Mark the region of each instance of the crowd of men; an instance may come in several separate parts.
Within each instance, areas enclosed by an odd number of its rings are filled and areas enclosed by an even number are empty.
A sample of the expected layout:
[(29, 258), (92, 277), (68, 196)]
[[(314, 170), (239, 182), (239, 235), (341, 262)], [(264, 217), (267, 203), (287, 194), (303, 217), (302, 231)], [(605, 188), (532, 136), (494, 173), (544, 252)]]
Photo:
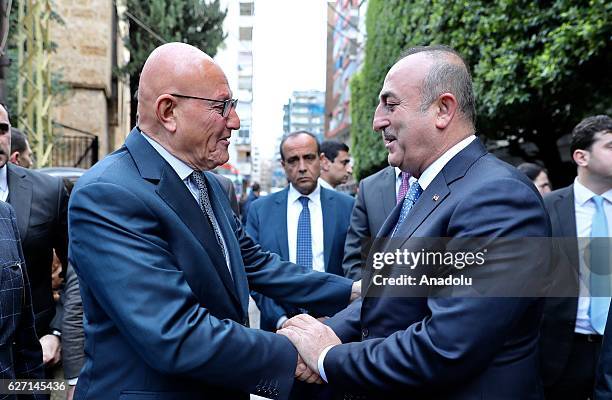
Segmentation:
[[(349, 180), (353, 170), (348, 145), (332, 141), (321, 143), (307, 130), (284, 135), (278, 149), (289, 186), (278, 192), (261, 197), (258, 184), (240, 205), (230, 181), (210, 171), (227, 162), (230, 136), (241, 124), (224, 71), (206, 54), (188, 44), (170, 43), (154, 49), (142, 69), (138, 93), (138, 125), (129, 133), (124, 146), (92, 167), (68, 195), (62, 181), (31, 170), (31, 152), (24, 136), (12, 128), (5, 108), (0, 107), (0, 246), (3, 344), (0, 359), (1, 378), (42, 378), (61, 358), (59, 337), (69, 336), (71, 345), (65, 346), (66, 377), (76, 384), (76, 399), (246, 399), (249, 393), (272, 399), (414, 398), (419, 399), (612, 399), (612, 320), (609, 316), (612, 208), (612, 117), (601, 115), (586, 118), (572, 130), (571, 155), (578, 172), (572, 185), (551, 192), (547, 171), (535, 163), (514, 167), (489, 154), (477, 135), (475, 102), (469, 68), (458, 52), (442, 45), (408, 48), (386, 73), (372, 125), (387, 149), (389, 166), (361, 181), (355, 198), (334, 190)], [(371, 267), (375, 253), (436, 251), (453, 251), (467, 243), (488, 252), (485, 266), (460, 271), (486, 281), (486, 287), (448, 284), (398, 287), (375, 284), (377, 274), (385, 274), (387, 282), (411, 278), (423, 272), (395, 261), (380, 269)], [(62, 302), (52, 301), (51, 268), (54, 251), (67, 273)], [(251, 329), (248, 316), (249, 296), (261, 311), (261, 329)]]

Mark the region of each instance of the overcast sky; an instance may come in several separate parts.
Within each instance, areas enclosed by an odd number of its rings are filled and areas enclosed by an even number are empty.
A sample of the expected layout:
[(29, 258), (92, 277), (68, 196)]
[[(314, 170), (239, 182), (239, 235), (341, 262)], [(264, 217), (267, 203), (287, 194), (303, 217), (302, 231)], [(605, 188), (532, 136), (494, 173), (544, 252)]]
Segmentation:
[(276, 138), (282, 134), (283, 107), (294, 90), (325, 90), (327, 6), (327, 0), (256, 0), (253, 43), (253, 144), (258, 145), (263, 158), (271, 158), (276, 152)]

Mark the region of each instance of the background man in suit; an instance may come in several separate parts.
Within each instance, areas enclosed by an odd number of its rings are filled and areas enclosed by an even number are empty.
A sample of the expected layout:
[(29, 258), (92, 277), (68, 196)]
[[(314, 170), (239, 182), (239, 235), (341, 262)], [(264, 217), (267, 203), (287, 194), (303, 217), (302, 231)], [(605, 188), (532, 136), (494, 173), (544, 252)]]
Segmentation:
[(220, 174), (214, 174), (214, 176), (219, 182), (221, 186), (226, 193), (230, 202), (231, 207), (232, 211), (236, 214), (236, 216), (240, 217), (240, 210), (234, 186), (232, 181), (228, 178)]
[(356, 280), (361, 279), (363, 265), (370, 248), (369, 244), (379, 231), (388, 216), (396, 205), (403, 201), (411, 182), (417, 179), (411, 177), (409, 173), (405, 173), (396, 167), (389, 166), (359, 182), (359, 188), (346, 237), (344, 252), (343, 266), (344, 276)]
[[(283, 190), (257, 200), (251, 205), (246, 226), (247, 233), (266, 250), (280, 255), (281, 259), (299, 264), (306, 270), (324, 271), (343, 276), (342, 267), (343, 248), (351, 211), (354, 201), (350, 196), (322, 187), (318, 182), (322, 154), (317, 138), (312, 134), (304, 130), (287, 134), (281, 141), (280, 150), (281, 162), (290, 185)], [(298, 308), (289, 304), (280, 304), (253, 291), (252, 295), (261, 312), (261, 328), (270, 331), (278, 329), (287, 318), (299, 313)]]
[[(413, 251), (422, 251), (410, 245), (415, 242), (428, 243), (421, 238), (454, 238), (443, 249), (452, 249), (462, 238), (481, 238), (477, 243), (488, 249), (487, 262), (480, 271), (518, 295), (523, 284), (545, 266), (529, 249), (515, 248), (507, 254), (495, 239), (502, 237), (550, 236), (548, 219), (539, 195), (529, 180), (521, 173), (487, 153), (483, 145), (474, 135), (474, 101), (468, 67), (455, 51), (445, 46), (429, 46), (409, 49), (387, 74), (374, 117), (373, 129), (380, 132), (389, 152), (388, 162), (417, 178), (402, 203), (395, 208), (380, 231), (381, 241), (383, 251), (392, 252), (401, 245)], [(288, 321), (280, 333), (287, 335), (297, 347), (304, 361), (331, 385), (347, 391), (371, 393), (374, 397), (457, 399), (489, 398), (494, 399), (536, 399), (541, 397), (541, 387), (537, 374), (536, 348), (542, 301), (530, 298), (477, 297), (469, 287), (445, 287), (461, 296), (427, 297), (430, 292), (446, 291), (441, 288), (415, 286), (393, 291), (394, 286), (379, 287), (377, 297), (367, 297), (373, 285), (364, 288), (365, 299), (330, 319), (328, 327), (306, 315), (299, 315)], [(395, 294), (415, 297), (390, 297), (389, 291)], [(513, 263), (508, 262), (510, 254), (516, 257)], [(400, 265), (389, 266), (391, 272)]]
[(338, 185), (346, 183), (352, 175), (352, 169), (351, 160), (349, 152), (349, 147), (344, 143), (332, 140), (321, 142), (320, 149), (322, 155), (320, 161), (320, 174), (319, 183), (323, 188), (335, 190)]
[(227, 161), (231, 131), (239, 129), (240, 122), (225, 74), (210, 57), (196, 48), (183, 43), (169, 43), (154, 50), (146, 61), (140, 76), (138, 104), (139, 126), (133, 129), (123, 147), (94, 166), (79, 179), (72, 193), (69, 213), (70, 259), (79, 278), (85, 317), (85, 364), (79, 377), (75, 395), (76, 399), (141, 399), (145, 397), (160, 399), (199, 399), (204, 398), (247, 399), (249, 393), (280, 399), (288, 397), (297, 367), (297, 352), (286, 338), (265, 331), (249, 329), (247, 316), (249, 286), (271, 297), (328, 314), (347, 304), (350, 297), (358, 297), (359, 286), (344, 278), (319, 272), (299, 273), (300, 268), (264, 251), (247, 236), (230, 206), (225, 192), (209, 171)]
[(248, 211), (252, 203), (260, 197), (260, 186), (258, 182), (254, 182), (251, 187), (248, 195), (240, 207), (241, 211), (241, 220), (245, 226), (246, 225), (248, 213)]
[(32, 151), (30, 147), (29, 142), (26, 137), (22, 132), (15, 128), (11, 126), (11, 139), (10, 162), (23, 167), (27, 169), (32, 167), (33, 163), (32, 156)]
[[(61, 359), (61, 307), (57, 307), (53, 297), (51, 275), (54, 250), (62, 262), (63, 266), (67, 266), (67, 249), (68, 243), (66, 217), (68, 198), (63, 182), (60, 178), (53, 177), (12, 164), (7, 162), (10, 155), (11, 142), (9, 130), (0, 139), (0, 201), (5, 201), (12, 205), (15, 212), (30, 282), (37, 334), (41, 342), (45, 364), (54, 365)], [(0, 105), (0, 123), (3, 129), (10, 126), (8, 114), (4, 107)]]
[[(593, 269), (589, 238), (600, 236), (609, 237), (609, 228), (612, 224), (612, 121), (610, 117), (601, 115), (587, 118), (574, 127), (570, 148), (573, 159), (577, 166), (577, 177), (572, 185), (552, 192), (544, 200), (551, 219), (553, 236), (563, 238), (559, 242), (561, 246), (555, 255), (555, 268), (561, 271), (570, 270), (577, 271), (578, 283), (574, 297), (550, 297), (546, 299), (540, 343), (541, 349), (541, 371), (547, 398), (552, 399), (564, 398), (579, 399), (592, 398), (595, 379), (595, 370), (609, 307), (609, 297), (589, 297), (590, 291), (597, 283), (590, 278), (598, 278), (589, 272)], [(573, 236), (578, 240), (570, 240)]]
[[(0, 379), (44, 379), (41, 347), (35, 332), (34, 321), (28, 276), (20, 243), (18, 230), (14, 212), (10, 205), (0, 201), (0, 310), (0, 344)], [(38, 394), (27, 398), (42, 399), (48, 399), (48, 395), (42, 395)], [(0, 136), (11, 134), (5, 129), (1, 129)]]

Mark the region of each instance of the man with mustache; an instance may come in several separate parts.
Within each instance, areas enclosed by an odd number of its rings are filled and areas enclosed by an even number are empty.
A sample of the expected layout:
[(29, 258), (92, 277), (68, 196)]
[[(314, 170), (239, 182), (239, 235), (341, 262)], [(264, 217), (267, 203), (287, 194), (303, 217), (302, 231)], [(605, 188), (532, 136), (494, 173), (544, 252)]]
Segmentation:
[[(246, 230), (263, 249), (279, 254), (283, 260), (294, 262), (308, 270), (323, 271), (343, 276), (342, 266), (343, 248), (354, 199), (347, 195), (321, 186), (319, 177), (323, 155), (316, 137), (308, 131), (297, 131), (283, 137), (279, 149), (281, 160), (289, 185), (283, 190), (261, 198), (252, 203), (247, 220)], [(253, 291), (252, 295), (261, 312), (261, 329), (276, 331), (287, 318), (300, 313), (300, 309), (290, 304), (276, 302)]]
[[(369, 271), (369, 279), (364, 278), (364, 299), (331, 318), (325, 325), (307, 315), (299, 315), (288, 321), (279, 333), (286, 335), (296, 346), (306, 364), (331, 386), (341, 391), (373, 398), (500, 399), (542, 399), (542, 390), (538, 375), (537, 341), (543, 301), (529, 297), (493, 297), (527, 295), (521, 289), (547, 267), (544, 247), (538, 253), (528, 246), (514, 246), (511, 252), (500, 245), (499, 238), (550, 237), (550, 224), (540, 196), (529, 180), (514, 168), (490, 155), (475, 134), (475, 107), (469, 68), (457, 52), (447, 46), (425, 46), (408, 49), (386, 75), (372, 127), (383, 135), (389, 163), (416, 178), (402, 202), (396, 206), (379, 232), (380, 248), (389, 253), (404, 246), (423, 243), (423, 253), (441, 248), (450, 251), (470, 237), (476, 251), (482, 243), (489, 251), (486, 265), (469, 270), (478, 277), (489, 277), (476, 288), (458, 286), (377, 286), (374, 271)], [(393, 261), (382, 272), (411, 272), (398, 261)]]
[(0, 104), (0, 201), (5, 201), (12, 205), (14, 209), (31, 286), (32, 306), (34, 311), (36, 331), (42, 345), (44, 364), (49, 367), (58, 363), (61, 359), (61, 306), (54, 301), (52, 287), (52, 266), (54, 249), (65, 270), (67, 263), (67, 249), (68, 245), (67, 224), (67, 212), (68, 196), (62, 180), (8, 162), (11, 155), (11, 127), (7, 110)]

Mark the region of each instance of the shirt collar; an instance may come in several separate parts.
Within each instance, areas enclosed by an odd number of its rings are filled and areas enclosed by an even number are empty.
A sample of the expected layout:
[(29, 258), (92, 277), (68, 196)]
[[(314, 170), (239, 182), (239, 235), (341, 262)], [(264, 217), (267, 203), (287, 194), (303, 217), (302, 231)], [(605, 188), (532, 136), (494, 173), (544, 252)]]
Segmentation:
[(8, 191), (8, 190), (7, 172), (8, 168), (6, 163), (1, 169), (0, 167), (0, 191), (4, 192)]
[[(289, 186), (288, 199), (288, 203), (291, 204), (297, 201), (299, 197), (304, 196), (296, 190), (290, 182)], [(312, 202), (316, 204), (320, 204), (320, 185), (317, 183), (316, 189), (307, 196), (310, 200)]]
[(335, 190), (326, 180), (320, 177), (319, 176), (318, 182), (320, 186), (326, 188), (326, 189)]
[[(596, 194), (589, 189), (580, 182), (577, 176), (574, 181), (574, 192), (575, 204), (579, 206), (583, 206), (596, 195)], [(600, 195), (608, 201), (608, 202), (612, 203), (612, 188)]]
[(400, 175), (402, 172), (400, 168), (396, 167), (394, 167), (395, 177), (396, 179), (400, 179), (401, 178)]
[(449, 149), (429, 166), (423, 172), (417, 181), (424, 191), (452, 158), (469, 145), (472, 141), (476, 139), (476, 135), (471, 135), (459, 142)]
[(167, 162), (177, 174), (181, 180), (187, 179), (194, 171), (194, 169), (181, 160), (176, 157), (169, 152), (160, 144), (146, 134), (142, 131), (140, 131), (143, 136), (160, 155)]

